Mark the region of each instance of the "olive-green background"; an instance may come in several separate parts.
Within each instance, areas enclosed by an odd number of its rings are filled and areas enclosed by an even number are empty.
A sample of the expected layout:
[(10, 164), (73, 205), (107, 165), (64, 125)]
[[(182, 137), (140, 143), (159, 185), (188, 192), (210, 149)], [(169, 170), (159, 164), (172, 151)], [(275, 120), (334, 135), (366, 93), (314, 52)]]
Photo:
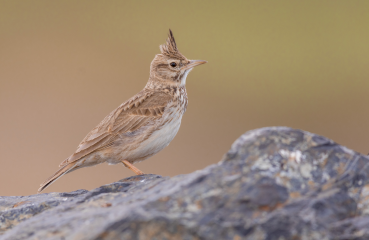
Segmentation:
[[(248, 130), (269, 126), (290, 126), (322, 135), (363, 154), (369, 153), (369, 1), (131, 1), (10, 1), (0, 0), (0, 195), (33, 195), (42, 181), (56, 170), (59, 163), (72, 154), (83, 137), (112, 110), (143, 88), (148, 78), (150, 62), (159, 51), (159, 45), (165, 42), (169, 27), (173, 30), (179, 50), (190, 59), (203, 59), (209, 62), (192, 71), (187, 80), (189, 105), (180, 130), (173, 142), (159, 154), (137, 165), (144, 172), (170, 176), (189, 173), (220, 161), (235, 139)], [(103, 164), (95, 167), (78, 170), (61, 178), (46, 191), (70, 191), (82, 188), (91, 189), (129, 176), (133, 173), (121, 165), (110, 166)]]

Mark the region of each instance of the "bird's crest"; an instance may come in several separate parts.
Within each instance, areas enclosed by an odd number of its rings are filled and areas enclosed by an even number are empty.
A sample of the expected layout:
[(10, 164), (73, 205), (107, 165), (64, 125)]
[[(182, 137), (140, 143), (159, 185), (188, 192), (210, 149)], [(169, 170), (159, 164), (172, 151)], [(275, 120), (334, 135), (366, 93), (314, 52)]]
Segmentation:
[(169, 33), (168, 38), (166, 42), (166, 44), (160, 45), (160, 47), (161, 53), (169, 57), (173, 58), (182, 59), (187, 59), (178, 51), (177, 46), (172, 32), (169, 28)]

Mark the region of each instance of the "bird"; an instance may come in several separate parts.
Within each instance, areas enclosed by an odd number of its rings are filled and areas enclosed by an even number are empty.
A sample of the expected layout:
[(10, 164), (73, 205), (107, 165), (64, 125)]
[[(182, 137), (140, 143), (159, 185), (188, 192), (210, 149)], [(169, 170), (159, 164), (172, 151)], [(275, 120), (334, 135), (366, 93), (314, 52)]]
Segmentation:
[(114, 164), (122, 163), (126, 167), (138, 175), (145, 174), (132, 164), (145, 160), (154, 155), (166, 147), (174, 138), (180, 128), (182, 117), (186, 111), (188, 103), (188, 99), (186, 89), (186, 79), (190, 71), (195, 67), (207, 63), (207, 61), (201, 60), (189, 60), (179, 51), (172, 31), (169, 29), (168, 37), (165, 44), (160, 45), (160, 54), (156, 54), (150, 65), (150, 75), (146, 85), (142, 90), (118, 107), (109, 114), (94, 128), (90, 131), (78, 146), (76, 151), (61, 163), (58, 170), (41, 184), (38, 193), (40, 193), (51, 184), (64, 175), (81, 168), (92, 166), (103, 163)]

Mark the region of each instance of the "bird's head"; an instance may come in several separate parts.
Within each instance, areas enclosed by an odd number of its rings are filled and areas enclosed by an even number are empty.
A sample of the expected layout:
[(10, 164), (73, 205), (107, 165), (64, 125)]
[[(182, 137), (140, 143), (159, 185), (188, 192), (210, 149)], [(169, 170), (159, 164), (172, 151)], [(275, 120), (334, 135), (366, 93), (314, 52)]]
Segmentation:
[(150, 71), (150, 77), (151, 83), (155, 82), (159, 85), (180, 86), (184, 86), (186, 82), (186, 78), (189, 72), (196, 66), (206, 63), (206, 61), (202, 60), (190, 60), (180, 53), (177, 48), (176, 43), (171, 30), (169, 30), (169, 35), (166, 44), (160, 45), (161, 54), (157, 54), (151, 64)]

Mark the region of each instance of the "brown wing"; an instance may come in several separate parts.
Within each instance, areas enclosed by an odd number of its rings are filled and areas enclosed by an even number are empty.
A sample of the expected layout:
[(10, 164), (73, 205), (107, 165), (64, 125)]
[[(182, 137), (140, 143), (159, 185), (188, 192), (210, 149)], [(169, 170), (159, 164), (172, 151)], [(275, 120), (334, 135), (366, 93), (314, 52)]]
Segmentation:
[(103, 119), (104, 120), (90, 132), (82, 141), (79, 145), (75, 153), (61, 163), (58, 167), (62, 167), (79, 159), (93, 152), (111, 145), (116, 138), (118, 133), (132, 132), (146, 125), (153, 120), (160, 118), (164, 112), (165, 108), (172, 99), (170, 94), (163, 92), (154, 92), (146, 90), (142, 90), (128, 101), (122, 104)]

